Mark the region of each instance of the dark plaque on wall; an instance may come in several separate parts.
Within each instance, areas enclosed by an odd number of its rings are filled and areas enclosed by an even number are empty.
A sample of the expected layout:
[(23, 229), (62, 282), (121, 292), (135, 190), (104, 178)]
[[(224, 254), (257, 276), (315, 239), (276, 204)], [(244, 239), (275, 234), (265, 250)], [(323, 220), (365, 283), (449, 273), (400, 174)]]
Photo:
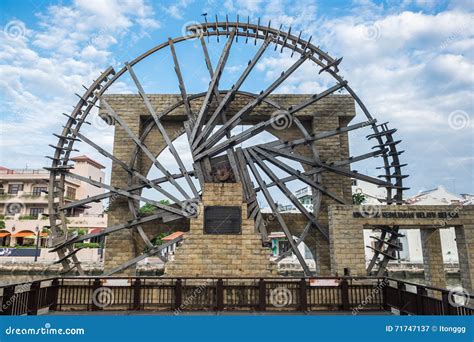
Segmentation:
[(208, 206), (204, 208), (204, 234), (241, 234), (241, 207), (233, 206)]

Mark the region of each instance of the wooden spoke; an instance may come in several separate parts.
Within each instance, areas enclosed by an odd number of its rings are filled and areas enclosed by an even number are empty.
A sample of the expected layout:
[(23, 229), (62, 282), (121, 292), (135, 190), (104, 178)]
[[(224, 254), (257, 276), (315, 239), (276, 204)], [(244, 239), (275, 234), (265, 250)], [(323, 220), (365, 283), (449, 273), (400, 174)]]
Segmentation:
[[(204, 39), (202, 35), (201, 34), (200, 39), (201, 44), (203, 51), (203, 52), (205, 59), (206, 66), (212, 81), (213, 77), (214, 79), (214, 69), (213, 71), (212, 63), (210, 59), (208, 51), (207, 46)], [(217, 102), (221, 101), (220, 100), (220, 95), (219, 91), (217, 87), (213, 87), (213, 94)], [(220, 117), (222, 118), (222, 122), (226, 122), (226, 118), (224, 114)], [(206, 125), (209, 125), (209, 122), (207, 122)]]
[(153, 118), (155, 122), (171, 153), (176, 161), (181, 172), (184, 176), (195, 197), (199, 196), (198, 192), (187, 171), (180, 157), (167, 133), (150, 101), (133, 70), (131, 66), (126, 62), (126, 66), (144, 102), (147, 109)]
[[(320, 173), (323, 171), (320, 169), (312, 169), (314, 170), (309, 170), (311, 171), (301, 173), (302, 175), (307, 176), (312, 176), (318, 173)], [(280, 177), (281, 182), (286, 183), (298, 179), (298, 177), (296, 176), (290, 175), (292, 176), (288, 176), (281, 178)], [(272, 182), (267, 184), (267, 188), (269, 188), (273, 187), (277, 185), (275, 182)], [(261, 191), (261, 189), (260, 187), (256, 187), (254, 190), (257, 192)]]
[(266, 146), (276, 148), (278, 149), (283, 148), (291, 148), (310, 143), (315, 141), (320, 140), (327, 138), (347, 132), (369, 126), (376, 122), (374, 121), (367, 121), (345, 127), (341, 127), (335, 130), (329, 131), (320, 132), (311, 134), (309, 138), (303, 138), (297, 139), (290, 141), (284, 141), (278, 140), (267, 143), (261, 144), (255, 146), (261, 147)]
[[(202, 35), (201, 35), (200, 39), (204, 54), (207, 68), (212, 80), (214, 76), (214, 73), (211, 61), (208, 52), (206, 44)], [(228, 158), (234, 173), (237, 176), (236, 181), (240, 181), (240, 178), (238, 176), (238, 171), (236, 168), (236, 163), (235, 159), (236, 159), (233, 149), (228, 149), (227, 152)], [(220, 103), (220, 94), (217, 87), (214, 87), (214, 95), (216, 102)], [(224, 111), (219, 114), (221, 115), (222, 123), (226, 124), (227, 119)], [(205, 127), (206, 129), (211, 126), (212, 128), (213, 123), (208, 120)], [(227, 134), (227, 138), (230, 138), (231, 135), (229, 131)], [(193, 143), (190, 149), (194, 149), (193, 148)]]
[(337, 166), (333, 166), (323, 163), (315, 161), (314, 159), (302, 156), (295, 153), (289, 153), (281, 150), (266, 146), (262, 146), (261, 148), (266, 150), (274, 155), (283, 157), (303, 163), (312, 166), (319, 167), (325, 170), (341, 175), (351, 178), (359, 179), (379, 186), (391, 186), (391, 183), (386, 182), (379, 179), (364, 175), (357, 172), (349, 171), (344, 169)]
[[(309, 231), (312, 226), (312, 222), (310, 221), (309, 220), (300, 236), (296, 239), (295, 244), (296, 242), (296, 246), (299, 246), (305, 239)], [(277, 263), (281, 261), (283, 259), (291, 254), (292, 250), (290, 249), (283, 253), (276, 259), (274, 261)]]
[(184, 190), (175, 180), (171, 175), (167, 169), (161, 164), (146, 146), (133, 132), (128, 126), (118, 115), (103, 97), (101, 102), (107, 110), (108, 114), (114, 118), (134, 142), (145, 154), (153, 163), (167, 178), (169, 182), (175, 186), (178, 190), (187, 200), (191, 197), (187, 194)]
[[(249, 62), (247, 66), (237, 81), (232, 87), (230, 91), (227, 92), (225, 96), (209, 119), (207, 124), (205, 128), (202, 133), (198, 136), (193, 144), (193, 149), (197, 147), (200, 142), (208, 137), (214, 127), (215, 121), (219, 115), (223, 115), (225, 118), (225, 109), (235, 96), (236, 93), (240, 88), (257, 63), (260, 58), (263, 54), (271, 41), (271, 39), (266, 39), (253, 58)], [(227, 132), (229, 135), (230, 137), (230, 132)]]
[(255, 147), (254, 150), (259, 154), (263, 156), (271, 163), (291, 175), (296, 176), (300, 180), (309, 185), (319, 190), (323, 193), (332, 198), (341, 204), (346, 204), (346, 201), (337, 195), (333, 193), (328, 190), (322, 185), (318, 184), (308, 177), (304, 175), (300, 172), (290, 167), (286, 164), (278, 160), (268, 153), (259, 148)]
[(311, 96), (309, 100), (304, 101), (301, 103), (291, 107), (289, 110), (291, 113), (295, 113), (320, 100), (324, 98), (338, 90), (344, 87), (347, 83), (347, 81), (346, 81), (339, 83), (318, 94), (315, 94)]
[[(341, 88), (345, 86), (348, 82), (342, 82), (344, 83), (339, 83), (323, 92), (312, 96), (307, 100), (304, 101), (297, 105), (289, 107), (287, 110), (287, 115), (291, 116), (291, 120), (295, 120), (295, 123), (299, 123), (298, 119), (292, 115), (312, 104), (326, 97)], [(262, 122), (241, 133), (240, 133), (239, 137), (233, 137), (224, 143), (228, 145), (233, 143), (237, 144), (261, 132), (267, 127), (276, 121), (277, 115), (280, 111), (276, 111), (270, 115), (272, 116), (266, 122)], [(208, 148), (219, 141), (222, 137), (222, 136), (216, 141), (211, 140), (213, 136), (196, 149), (196, 153)], [(248, 110), (253, 110), (253, 108), (261, 102), (259, 102), (253, 107)], [(238, 113), (233, 117), (237, 117)], [(306, 132), (305, 128), (302, 132)], [(226, 126), (224, 125), (221, 129), (222, 129)], [(258, 98), (253, 101), (257, 101)], [(236, 126), (230, 127), (232, 128)]]
[(279, 211), (277, 206), (273, 200), (271, 195), (266, 187), (264, 182), (254, 164), (247, 150), (243, 150), (244, 155), (251, 170), (257, 182), (261, 188), (264, 195), (268, 204), (276, 216), (278, 221), (286, 236), (292, 249), (298, 260), (303, 269), (306, 276), (310, 276), (311, 272), (304, 259), (297, 247), (294, 240), (292, 235)]
[(277, 116), (273, 116), (265, 122), (261, 122), (226, 140), (220, 144), (217, 145), (205, 150), (201, 149), (203, 151), (194, 156), (195, 160), (199, 160), (206, 157), (211, 157), (216, 155), (226, 150), (231, 147), (239, 144), (260, 133), (268, 127), (277, 120)]
[[(85, 198), (71, 203), (67, 203), (58, 207), (58, 211), (62, 211), (84, 205), (89, 203), (96, 202), (106, 199), (116, 194), (116, 193), (110, 191), (100, 194), (96, 195)], [(136, 191), (145, 188), (150, 188), (150, 186), (144, 183), (139, 184), (135, 184), (123, 190), (130, 192)], [(168, 181), (167, 177), (161, 177), (151, 180), (150, 182), (157, 185)], [(183, 177), (183, 174), (173, 174), (172, 177), (176, 179)], [(189, 173), (191, 174), (194, 172), (190, 171)]]
[(252, 149), (247, 150), (253, 159), (260, 167), (269, 177), (277, 186), (283, 193), (295, 206), (301, 212), (316, 226), (327, 240), (329, 240), (329, 234), (327, 230), (320, 226), (313, 214), (308, 212), (302, 204), (286, 186), (275, 174)]
[(55, 252), (60, 249), (64, 248), (66, 246), (72, 245), (75, 243), (86, 241), (86, 240), (99, 237), (106, 236), (110, 234), (121, 230), (126, 229), (132, 228), (140, 224), (154, 221), (161, 218), (162, 214), (153, 214), (147, 216), (131, 220), (127, 222), (114, 225), (106, 228), (98, 232), (78, 236), (65, 242), (64, 243), (53, 248), (50, 252)]
[(146, 258), (157, 254), (168, 247), (182, 240), (182, 236), (177, 238), (166, 242), (159, 246), (156, 246), (139, 256), (126, 262), (119, 266), (104, 274), (104, 276), (110, 276), (126, 269)]
[(144, 176), (138, 172), (132, 169), (125, 163), (114, 156), (93, 142), (82, 134), (77, 131), (77, 136), (81, 138), (81, 140), (85, 142), (96, 149), (100, 153), (122, 167), (124, 169), (130, 174), (137, 178), (144, 183), (150, 187), (156, 190), (166, 196), (170, 199), (179, 204), (182, 202), (173, 195), (159, 186), (150, 181)]
[(343, 166), (349, 164), (360, 161), (370, 158), (378, 156), (387, 152), (389, 150), (387, 149), (381, 149), (379, 150), (360, 155), (351, 157), (345, 160), (333, 162), (334, 163), (329, 163), (329, 165), (339, 166)]
[(235, 31), (231, 31), (228, 39), (225, 45), (217, 66), (213, 76), (210, 83), (209, 87), (195, 122), (190, 139), (193, 143), (197, 136), (197, 135), (205, 121), (210, 105), (211, 100), (214, 89), (218, 87), (218, 83), (222, 74), (225, 65), (229, 55), (230, 49), (232, 45), (235, 35)]
[[(381, 151), (377, 151), (354, 157), (351, 157), (345, 160), (335, 162), (329, 165), (335, 165), (340, 166), (347, 165), (353, 162), (355, 162), (372, 157), (373, 157), (385, 152), (382, 149)], [(318, 169), (314, 169), (307, 172), (303, 172), (302, 174), (306, 176), (311, 176), (324, 171), (320, 168), (316, 168)], [(286, 176), (288, 177), (280, 178), (281, 182), (285, 183), (298, 179), (297, 176)], [(267, 184), (268, 188), (278, 185), (274, 182)], [(256, 193), (257, 192), (262, 190), (259, 187), (255, 188)]]
[(205, 143), (196, 148), (196, 152), (200, 151), (207, 147), (212, 146), (218, 142), (225, 134), (226, 131), (229, 131), (236, 126), (241, 122), (243, 117), (249, 113), (258, 105), (269, 95), (282, 83), (308, 59), (311, 54), (307, 53), (302, 56), (287, 70), (280, 75), (277, 80), (272, 83), (269, 87), (253, 100), (236, 113), (233, 117), (229, 119), (227, 123), (225, 124), (207, 139)]
[[(156, 185), (148, 180), (146, 177), (132, 169), (125, 163), (120, 160), (93, 142), (85, 136), (79, 132), (75, 132), (76, 136), (78, 136), (81, 140), (85, 142), (94, 148), (100, 153), (106, 157), (110, 158), (111, 160), (119, 165), (123, 168), (130, 174), (136, 177), (148, 185), (166, 196), (170, 199), (174, 200), (176, 203), (181, 205), (180, 201), (172, 195), (163, 189), (158, 185)], [(136, 229), (147, 247), (151, 248), (153, 245), (145, 233), (140, 225), (136, 225)]]
[(178, 60), (174, 46), (173, 40), (170, 38), (168, 41), (173, 58), (174, 65), (174, 69), (178, 79), (181, 96), (184, 104), (185, 110), (189, 120), (193, 120), (193, 114), (190, 105), (187, 93), (185, 87), (179, 64)]
[(252, 183), (249, 172), (248, 172), (246, 160), (241, 148), (237, 148), (235, 153), (238, 171), (241, 179), (245, 198), (246, 202), (249, 204), (248, 211), (250, 209), (250, 205), (255, 205), (255, 209), (252, 216), (250, 212), (248, 212), (248, 216), (255, 219), (255, 225), (256, 229), (260, 234), (263, 242), (268, 242), (269, 240), (268, 233), (263, 221), (259, 206), (258, 205), (257, 196)]
[[(277, 121), (278, 119), (277, 115), (271, 115), (270, 119), (259, 123), (251, 127), (219, 144), (207, 149), (201, 153), (197, 153), (194, 158), (197, 160), (207, 157), (211, 157), (224, 151), (229, 147), (234, 146), (243, 142), (260, 133)], [(306, 137), (290, 141), (283, 142), (279, 140), (259, 145), (260, 147), (267, 146), (281, 149), (282, 148), (289, 148), (319, 140), (370, 125), (372, 122), (364, 122), (362, 123), (340, 128), (336, 130), (332, 131), (310, 134)], [(292, 118), (295, 122), (299, 122), (296, 118)]]
[(151, 204), (159, 208), (172, 213), (183, 216), (188, 216), (182, 211), (184, 210), (179, 210), (171, 206), (163, 204), (157, 201), (146, 198), (139, 195), (133, 194), (125, 190), (93, 180), (89, 178), (72, 173), (67, 171), (62, 171), (68, 176), (77, 179), (97, 187), (100, 187), (123, 196), (139, 201), (142, 201), (146, 203)]

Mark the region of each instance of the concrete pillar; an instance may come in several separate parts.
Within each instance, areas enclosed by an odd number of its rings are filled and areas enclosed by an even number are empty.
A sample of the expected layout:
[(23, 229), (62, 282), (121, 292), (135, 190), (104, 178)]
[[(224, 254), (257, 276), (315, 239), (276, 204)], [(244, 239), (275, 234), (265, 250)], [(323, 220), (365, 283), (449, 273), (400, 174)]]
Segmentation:
[(468, 292), (473, 293), (474, 289), (474, 225), (455, 226), (456, 241), (458, 252), (459, 264), (461, 279), (462, 287), (468, 291)]
[(440, 234), (439, 229), (423, 228), (420, 231), (423, 258), (425, 279), (432, 287), (446, 288), (446, 282), (443, 258)]
[(338, 206), (332, 206), (330, 209), (329, 219), (330, 251), (330, 262), (332, 274), (344, 275), (344, 268), (349, 268), (352, 276), (366, 276), (365, 249), (364, 244), (363, 225), (352, 223), (346, 216), (353, 213), (346, 210), (338, 210)]
[(325, 239), (323, 235), (319, 231), (315, 232), (316, 242), (316, 248), (315, 253), (313, 256), (315, 260), (316, 266), (316, 271), (317, 275), (323, 276), (327, 276), (331, 274), (331, 263), (330, 250), (329, 241)]

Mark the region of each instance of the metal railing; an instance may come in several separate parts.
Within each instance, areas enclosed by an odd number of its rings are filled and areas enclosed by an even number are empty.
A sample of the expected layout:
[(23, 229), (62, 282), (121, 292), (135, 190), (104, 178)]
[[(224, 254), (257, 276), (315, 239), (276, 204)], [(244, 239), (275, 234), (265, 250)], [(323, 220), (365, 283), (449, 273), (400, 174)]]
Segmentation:
[[(176, 315), (184, 311), (264, 311), (268, 312), (321, 311), (347, 311), (355, 315), (362, 311), (385, 311), (389, 314), (395, 310), (404, 315), (474, 315), (474, 308), (463, 305), (454, 305), (448, 290), (429, 287), (388, 278), (364, 277), (266, 278), (210, 278), (188, 277), (179, 278), (161, 277), (69, 277), (67, 278), (52, 278), (33, 282), (8, 285), (0, 287), (1, 315), (35, 315), (51, 311), (120, 311), (127, 310), (142, 311), (174, 311)], [(407, 290), (407, 285), (415, 286), (416, 293)]]

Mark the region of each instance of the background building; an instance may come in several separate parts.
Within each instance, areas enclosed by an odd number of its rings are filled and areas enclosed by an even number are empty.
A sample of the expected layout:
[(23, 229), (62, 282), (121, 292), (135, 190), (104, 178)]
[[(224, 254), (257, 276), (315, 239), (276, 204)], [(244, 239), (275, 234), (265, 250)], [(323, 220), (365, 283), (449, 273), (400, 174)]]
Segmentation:
[[(34, 256), (33, 251), (25, 249), (21, 250), (7, 251), (4, 247), (20, 247), (35, 246), (42, 247), (46, 245), (49, 232), (48, 228), (49, 220), (43, 214), (48, 214), (48, 193), (49, 171), (42, 169), (10, 169), (6, 167), (0, 167), (0, 247), (3, 247), (0, 262), (5, 261), (9, 257)], [(104, 213), (104, 209), (101, 202), (75, 208), (67, 212), (69, 229), (77, 230), (82, 234), (94, 232), (107, 226), (107, 217)], [(67, 202), (96, 195), (104, 192), (104, 188), (99, 188), (73, 178), (66, 177), (64, 195)], [(105, 180), (104, 166), (84, 155), (82, 156), (71, 158), (74, 163), (74, 173), (101, 182)], [(49, 259), (45, 250), (44, 258)], [(89, 241), (93, 243), (98, 243), (101, 241)]]
[[(457, 195), (450, 192), (443, 186), (441, 185), (434, 189), (419, 192), (418, 194), (406, 199), (406, 202), (411, 205), (459, 205), (459, 211), (465, 205), (472, 205), (474, 202), (474, 195), (466, 194)], [(415, 265), (423, 263), (422, 247), (419, 229), (403, 229), (399, 232), (405, 236), (399, 238), (399, 242), (402, 248), (397, 254), (397, 260), (393, 261), (392, 264), (397, 263), (403, 265)], [(352, 183), (352, 194), (362, 194), (365, 200), (361, 206), (374, 206), (375, 210), (378, 205), (385, 205), (386, 194), (384, 189), (370, 183), (354, 179)], [(458, 264), (458, 253), (455, 238), (455, 232), (453, 227), (440, 229), (443, 257), (444, 263), (450, 265)], [(272, 241), (273, 255), (276, 258), (288, 249), (288, 243), (283, 233), (272, 233), (271, 237)], [(312, 200), (310, 187), (304, 187), (294, 192), (295, 197), (304, 205), (307, 210), (312, 210)], [(375, 240), (371, 237), (379, 233), (369, 229), (364, 231), (364, 237), (365, 245), (374, 247)], [(295, 268), (298, 268), (298, 262), (291, 252), (288, 257), (282, 259), (279, 264), (286, 264), (286, 267), (293, 263)], [(304, 255), (307, 262), (311, 263), (312, 258), (311, 254), (306, 246), (300, 245), (302, 255)], [(296, 209), (291, 205), (279, 206), (281, 212), (291, 212)], [(366, 261), (371, 260), (373, 253), (372, 248), (366, 247)], [(271, 212), (267, 208), (263, 208), (262, 213)]]

